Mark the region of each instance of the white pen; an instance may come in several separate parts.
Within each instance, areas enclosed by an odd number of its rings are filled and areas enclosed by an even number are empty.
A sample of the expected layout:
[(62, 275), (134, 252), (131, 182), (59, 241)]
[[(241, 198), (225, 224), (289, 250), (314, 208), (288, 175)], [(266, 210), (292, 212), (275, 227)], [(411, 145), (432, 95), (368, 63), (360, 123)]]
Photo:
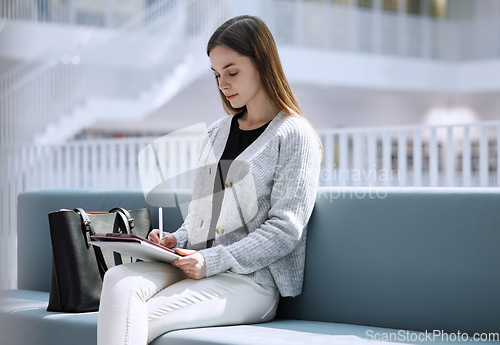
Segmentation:
[(159, 235), (160, 243), (163, 237), (163, 216), (162, 207), (159, 207)]

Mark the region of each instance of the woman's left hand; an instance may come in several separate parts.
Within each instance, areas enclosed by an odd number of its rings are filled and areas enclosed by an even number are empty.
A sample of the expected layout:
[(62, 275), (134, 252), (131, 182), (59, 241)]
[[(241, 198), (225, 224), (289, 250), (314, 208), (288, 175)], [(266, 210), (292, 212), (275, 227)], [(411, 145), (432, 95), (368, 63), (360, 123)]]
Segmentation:
[(172, 262), (172, 265), (179, 268), (190, 278), (198, 280), (206, 277), (206, 266), (205, 259), (202, 253), (198, 251), (176, 248), (175, 250), (181, 257)]

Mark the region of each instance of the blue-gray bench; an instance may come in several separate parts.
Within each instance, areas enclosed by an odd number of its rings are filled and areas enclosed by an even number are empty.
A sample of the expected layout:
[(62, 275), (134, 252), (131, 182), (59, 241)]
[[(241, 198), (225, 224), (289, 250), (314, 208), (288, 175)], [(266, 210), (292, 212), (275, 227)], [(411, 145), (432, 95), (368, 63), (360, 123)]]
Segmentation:
[[(492, 343), (499, 344), (500, 320), (500, 189), (320, 188), (315, 208), (308, 226), (308, 241), (304, 292), (296, 298), (281, 298), (277, 320), (264, 324), (179, 330), (165, 334), (154, 341), (152, 345), (209, 344), (309, 344), (362, 343), (369, 339), (426, 344), (430, 342), (455, 344), (459, 341), (485, 343), (484, 339), (497, 339)], [(47, 214), (56, 209), (81, 207), (89, 211), (106, 210), (118, 206), (134, 209), (148, 206), (141, 191), (61, 190), (40, 190), (20, 194), (18, 201), (18, 290), (0, 291), (0, 344), (60, 344), (83, 345), (96, 344), (96, 313), (72, 314), (46, 312), (50, 282), (51, 250)], [(175, 230), (182, 221), (180, 210), (168, 207), (164, 212), (166, 231)], [(157, 228), (157, 210), (152, 207), (153, 225)], [(180, 200), (188, 201), (190, 196), (181, 193)]]

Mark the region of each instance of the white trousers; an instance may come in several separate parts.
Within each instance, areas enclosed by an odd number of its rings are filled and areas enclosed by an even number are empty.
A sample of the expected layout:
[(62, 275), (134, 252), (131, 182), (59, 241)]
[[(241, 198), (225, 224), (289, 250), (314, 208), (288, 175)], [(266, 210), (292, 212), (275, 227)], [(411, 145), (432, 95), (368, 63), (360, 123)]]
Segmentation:
[(147, 344), (163, 333), (179, 329), (265, 322), (273, 319), (276, 313), (279, 297), (277, 288), (260, 285), (245, 277), (234, 273), (223, 273), (199, 280), (188, 279), (181, 270), (166, 263), (154, 262), (136, 262), (113, 267), (105, 274), (98, 318), (98, 345), (136, 345)]

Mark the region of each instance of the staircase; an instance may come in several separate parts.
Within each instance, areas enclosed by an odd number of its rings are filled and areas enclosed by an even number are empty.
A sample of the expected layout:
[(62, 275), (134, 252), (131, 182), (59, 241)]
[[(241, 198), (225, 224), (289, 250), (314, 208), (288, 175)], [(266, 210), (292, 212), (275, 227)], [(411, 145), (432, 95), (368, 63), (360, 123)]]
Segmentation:
[[(96, 120), (138, 121), (169, 100), (200, 75), (207, 66), (203, 48), (209, 35), (221, 20), (218, 2), (202, 0), (168, 0), (154, 3), (144, 11), (134, 16), (123, 26), (107, 37), (83, 37), (77, 48), (61, 56), (49, 51), (41, 57), (16, 67), (0, 79), (0, 95), (2, 111), (0, 146), (5, 147), (34, 143), (62, 143)], [(213, 13), (203, 12), (205, 20), (198, 20), (201, 8)]]

